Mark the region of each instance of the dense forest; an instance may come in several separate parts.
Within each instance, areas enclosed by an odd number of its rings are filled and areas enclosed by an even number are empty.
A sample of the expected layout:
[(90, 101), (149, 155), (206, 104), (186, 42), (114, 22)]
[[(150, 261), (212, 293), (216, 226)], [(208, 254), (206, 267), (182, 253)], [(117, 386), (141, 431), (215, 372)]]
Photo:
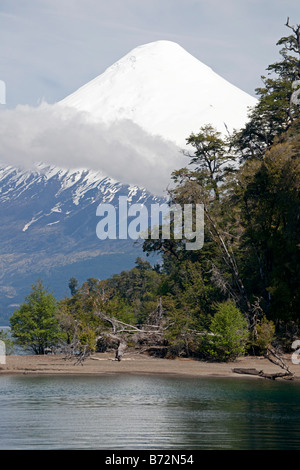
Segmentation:
[[(244, 354), (261, 354), (271, 344), (287, 351), (300, 334), (300, 202), (299, 193), (300, 171), (300, 26), (291, 26), (288, 19), (286, 26), (288, 34), (276, 43), (280, 47), (278, 62), (269, 65), (262, 79), (262, 87), (256, 90), (258, 100), (244, 128), (224, 137), (208, 123), (196, 134), (192, 134), (186, 139), (193, 151), (189, 155), (190, 165), (172, 173), (173, 187), (169, 192), (170, 202), (177, 204), (203, 204), (205, 216), (205, 241), (201, 250), (185, 250), (184, 240), (159, 238), (155, 240), (147, 239), (143, 241), (144, 258), (139, 257), (131, 270), (119, 273), (106, 280), (88, 279), (80, 286), (75, 277), (69, 280), (70, 296), (58, 302), (44, 287), (41, 281), (37, 282), (24, 302), (10, 319), (13, 335), (20, 344), (36, 353), (43, 353), (47, 347), (83, 356), (112, 347), (117, 349), (116, 359), (120, 359), (126, 347), (132, 347), (165, 357), (182, 355), (207, 359), (228, 360)], [(161, 262), (153, 267), (146, 256), (152, 253), (159, 254)]]

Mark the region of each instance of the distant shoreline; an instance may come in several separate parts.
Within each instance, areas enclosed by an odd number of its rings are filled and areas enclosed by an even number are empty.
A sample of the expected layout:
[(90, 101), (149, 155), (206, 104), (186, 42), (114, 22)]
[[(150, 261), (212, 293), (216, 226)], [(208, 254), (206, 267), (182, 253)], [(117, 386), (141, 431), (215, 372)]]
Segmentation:
[[(254, 368), (270, 374), (282, 371), (279, 367), (262, 357), (247, 356), (228, 363), (209, 362), (183, 358), (169, 359), (164, 359), (156, 358), (143, 354), (132, 352), (124, 355), (123, 359), (119, 362), (114, 359), (114, 353), (98, 353), (84, 361), (84, 364), (75, 364), (75, 360), (67, 360), (61, 355), (10, 355), (6, 357), (6, 364), (0, 364), (0, 375), (40, 375), (109, 375), (122, 374), (170, 376), (187, 377), (245, 377), (257, 378), (257, 376), (250, 376), (233, 372), (233, 368)], [(293, 380), (300, 380), (300, 365), (295, 365), (291, 363), (291, 358), (287, 356), (285, 360), (291, 370), (295, 375)]]

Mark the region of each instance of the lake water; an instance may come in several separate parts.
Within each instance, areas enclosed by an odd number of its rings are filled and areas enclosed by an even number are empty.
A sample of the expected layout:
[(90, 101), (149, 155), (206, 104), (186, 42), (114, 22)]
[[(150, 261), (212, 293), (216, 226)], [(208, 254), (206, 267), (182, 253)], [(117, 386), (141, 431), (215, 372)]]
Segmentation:
[(238, 450), (270, 449), (285, 450), (300, 449), (300, 385), (295, 382), (274, 382), (264, 380), (236, 378), (231, 379), (209, 378), (170, 378), (143, 376), (24, 376), (0, 376), (0, 449), (12, 450), (65, 449), (90, 449), (137, 450), (141, 449)]

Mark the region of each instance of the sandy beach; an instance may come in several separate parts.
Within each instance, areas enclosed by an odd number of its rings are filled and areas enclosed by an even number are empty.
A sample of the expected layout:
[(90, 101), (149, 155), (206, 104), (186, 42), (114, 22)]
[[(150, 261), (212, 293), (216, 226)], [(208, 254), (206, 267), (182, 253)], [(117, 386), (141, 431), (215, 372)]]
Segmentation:
[[(169, 359), (162, 359), (132, 352), (124, 355), (123, 359), (119, 362), (114, 359), (114, 353), (99, 353), (85, 360), (83, 364), (75, 364), (74, 360), (65, 359), (62, 355), (10, 355), (6, 357), (6, 364), (0, 364), (0, 375), (5, 374), (81, 374), (106, 375), (117, 374), (164, 375), (200, 377), (202, 376), (211, 377), (249, 377), (253, 379), (265, 380), (257, 376), (243, 375), (233, 372), (234, 368), (256, 369), (268, 374), (283, 372), (279, 367), (273, 364), (268, 360), (262, 357), (242, 357), (232, 362), (224, 363), (216, 363), (183, 358)], [(294, 374), (294, 380), (300, 380), (300, 365), (296, 364), (292, 364), (291, 356), (287, 355), (284, 359), (289, 368)]]

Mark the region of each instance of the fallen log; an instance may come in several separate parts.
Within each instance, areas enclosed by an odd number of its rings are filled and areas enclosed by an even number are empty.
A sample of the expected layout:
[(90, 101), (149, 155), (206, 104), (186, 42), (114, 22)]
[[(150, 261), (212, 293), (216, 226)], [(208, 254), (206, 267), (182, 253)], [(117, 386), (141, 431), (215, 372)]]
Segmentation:
[(261, 370), (259, 371), (256, 369), (251, 368), (247, 369), (239, 368), (235, 368), (231, 370), (235, 373), (242, 374), (253, 375), (272, 380), (274, 380), (278, 378), (282, 378), (291, 380), (293, 378), (293, 374), (289, 371), (280, 373), (272, 373), (274, 374), (265, 373)]
[(294, 375), (290, 370), (288, 366), (283, 359), (272, 347), (268, 347), (266, 351), (265, 356), (271, 363), (279, 367), (286, 372), (280, 372), (271, 374), (265, 373), (262, 370), (260, 371), (251, 368), (247, 369), (239, 368), (233, 369), (233, 372), (242, 374), (246, 374), (259, 376), (267, 379), (274, 380), (278, 378), (282, 378), (288, 380), (292, 380)]
[(256, 375), (260, 375), (264, 372), (262, 371), (258, 371), (257, 369), (251, 368), (247, 369), (241, 368), (235, 368), (231, 370), (235, 373), (241, 374)]

